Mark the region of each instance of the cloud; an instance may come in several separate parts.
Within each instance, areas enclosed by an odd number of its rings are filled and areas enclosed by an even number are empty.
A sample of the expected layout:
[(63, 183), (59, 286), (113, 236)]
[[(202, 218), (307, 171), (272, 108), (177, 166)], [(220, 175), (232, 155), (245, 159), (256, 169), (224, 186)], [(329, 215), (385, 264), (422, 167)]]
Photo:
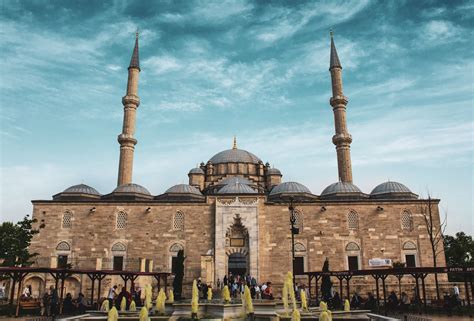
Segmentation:
[(318, 3), (310, 2), (297, 8), (267, 6), (265, 13), (260, 19), (261, 25), (252, 32), (257, 39), (265, 43), (270, 44), (279, 40), (289, 38), (301, 30), (313, 20), (318, 21), (313, 24), (314, 30), (319, 30), (333, 26), (348, 20), (361, 11), (369, 4), (369, 1), (350, 2)]
[(455, 41), (459, 39), (459, 35), (461, 32), (461, 28), (455, 25), (451, 22), (446, 20), (432, 20), (424, 24), (422, 28), (422, 33), (420, 36), (423, 42), (427, 42), (434, 45), (442, 44)]

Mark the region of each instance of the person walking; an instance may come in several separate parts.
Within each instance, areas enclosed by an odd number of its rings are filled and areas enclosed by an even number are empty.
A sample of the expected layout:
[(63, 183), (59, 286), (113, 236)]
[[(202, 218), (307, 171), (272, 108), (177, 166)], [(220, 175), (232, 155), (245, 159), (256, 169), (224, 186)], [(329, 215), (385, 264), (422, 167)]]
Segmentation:
[(117, 295), (116, 291), (117, 289), (117, 285), (114, 285), (114, 286), (110, 288), (108, 294), (107, 298), (109, 301), (109, 307), (111, 308), (114, 304), (114, 299), (115, 299)]
[(50, 314), (53, 318), (57, 315), (58, 311), (58, 309), (59, 299), (57, 290), (52, 284), (50, 287)]

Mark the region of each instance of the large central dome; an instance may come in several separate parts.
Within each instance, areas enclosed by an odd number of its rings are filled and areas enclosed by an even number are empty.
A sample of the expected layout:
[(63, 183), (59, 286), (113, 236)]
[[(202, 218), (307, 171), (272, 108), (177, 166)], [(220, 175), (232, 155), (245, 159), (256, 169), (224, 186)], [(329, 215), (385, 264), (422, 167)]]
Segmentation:
[(233, 149), (225, 150), (218, 153), (212, 157), (209, 161), (214, 164), (225, 163), (250, 163), (257, 164), (262, 161), (255, 155), (245, 150), (234, 148)]

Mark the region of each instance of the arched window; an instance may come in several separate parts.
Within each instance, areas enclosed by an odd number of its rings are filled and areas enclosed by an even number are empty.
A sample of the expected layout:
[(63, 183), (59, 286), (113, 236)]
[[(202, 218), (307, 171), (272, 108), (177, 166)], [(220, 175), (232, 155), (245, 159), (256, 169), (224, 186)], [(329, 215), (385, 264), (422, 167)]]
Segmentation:
[(122, 271), (124, 268), (125, 263), (124, 259), (126, 255), (126, 246), (122, 243), (120, 242), (116, 242), (111, 248), (112, 256), (112, 269), (116, 271)]
[(70, 251), (71, 249), (70, 245), (68, 245), (70, 244), (64, 241), (62, 241), (56, 246), (56, 250), (59, 251)]
[(64, 241), (60, 241), (56, 247), (57, 255), (57, 267), (60, 268), (67, 268), (68, 264), (68, 257), (71, 251), (71, 247), (70, 244)]
[(405, 250), (415, 250), (417, 249), (416, 244), (411, 241), (408, 241), (404, 243), (403, 248)]
[(177, 211), (174, 216), (173, 221), (173, 229), (176, 230), (180, 231), (184, 231), (184, 213), (180, 211)]
[(360, 247), (357, 243), (353, 242), (349, 242), (346, 246), (345, 248), (347, 257), (347, 264), (348, 270), (352, 271), (355, 270), (359, 270), (360, 268)]
[[(294, 210), (294, 220), (295, 218), (294, 226), (298, 228), (300, 233), (302, 232), (303, 228), (303, 213), (297, 210)], [(291, 216), (291, 213), (290, 214)]]
[(301, 243), (295, 243), (295, 252), (306, 252), (306, 247)]
[(116, 220), (116, 228), (119, 229), (125, 229), (127, 225), (127, 213), (121, 211), (117, 213)]
[(411, 231), (413, 228), (413, 222), (411, 213), (407, 210), (404, 210), (401, 215), (401, 226), (403, 230), (407, 231)]
[(119, 242), (118, 242), (114, 244), (111, 249), (114, 252), (124, 252), (126, 251), (126, 247), (123, 243)]
[(178, 270), (178, 252), (181, 250), (185, 251), (184, 250), (184, 246), (178, 243), (175, 243), (170, 247), (169, 252), (170, 250), (171, 268), (172, 273), (176, 273)]
[(71, 228), (72, 226), (72, 213), (70, 211), (66, 211), (63, 215), (62, 220), (62, 228)]
[(180, 250), (184, 250), (184, 248), (181, 244), (177, 243), (173, 244), (170, 248), (170, 252), (176, 253), (180, 251)]
[(402, 249), (402, 260), (404, 257), (405, 261), (406, 267), (415, 267), (418, 265), (417, 262), (417, 246), (414, 242), (410, 241), (407, 241), (403, 244)]
[(347, 214), (348, 229), (358, 229), (359, 227), (359, 218), (358, 213), (352, 210)]
[(360, 251), (360, 249), (359, 245), (354, 242), (349, 242), (346, 246), (346, 251)]
[(305, 271), (306, 252), (306, 248), (303, 243), (298, 242), (294, 244), (295, 255), (293, 263), (293, 268), (295, 275), (300, 275), (304, 273)]

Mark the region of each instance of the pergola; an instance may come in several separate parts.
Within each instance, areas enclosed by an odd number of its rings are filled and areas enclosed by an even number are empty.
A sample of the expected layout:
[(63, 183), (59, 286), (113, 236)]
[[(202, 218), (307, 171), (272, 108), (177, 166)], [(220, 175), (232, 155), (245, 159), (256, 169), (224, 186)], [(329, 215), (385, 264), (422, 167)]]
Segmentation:
[(16, 313), (14, 314), (18, 317), (20, 309), (20, 301), (22, 282), (28, 274), (35, 273), (42, 273), (49, 274), (54, 278), (56, 290), (58, 288), (59, 282), (61, 282), (59, 294), (59, 313), (62, 313), (64, 293), (64, 283), (67, 278), (73, 275), (87, 275), (91, 281), (92, 284), (90, 297), (91, 305), (94, 306), (94, 302), (95, 282), (97, 281), (98, 292), (97, 295), (97, 303), (99, 302), (101, 290), (102, 280), (109, 275), (119, 275), (124, 282), (124, 286), (126, 289), (128, 281), (131, 281), (130, 288), (133, 289), (135, 280), (140, 276), (153, 276), (157, 281), (160, 288), (163, 280), (166, 293), (168, 277), (172, 274), (167, 272), (142, 272), (128, 271), (106, 270), (69, 269), (55, 268), (27, 267), (0, 267), (0, 278), (10, 278), (12, 281), (12, 285), (10, 290), (9, 301), (10, 308), (12, 309), (15, 295), (14, 291), (16, 285), (18, 283)]
[[(344, 271), (316, 272), (306, 272), (303, 274), (308, 276), (309, 294), (311, 300), (311, 288), (313, 279), (315, 279), (315, 292), (316, 300), (319, 296), (319, 280), (324, 276), (329, 276), (336, 277), (339, 281), (340, 293), (343, 294), (343, 281), (346, 280), (346, 290), (347, 298), (350, 298), (350, 281), (353, 276), (372, 276), (375, 280), (376, 289), (377, 309), (379, 306), (380, 297), (379, 290), (379, 285), (381, 280), (383, 291), (383, 298), (385, 313), (387, 313), (387, 299), (385, 281), (388, 276), (394, 276), (398, 279), (399, 287), (401, 289), (401, 280), (405, 275), (413, 277), (415, 280), (416, 288), (419, 294), (419, 288), (420, 282), (422, 287), (422, 297), (425, 310), (427, 306), (425, 283), (425, 278), (430, 274), (437, 274), (450, 273), (462, 275), (464, 280), (465, 294), (470, 313), (471, 313), (471, 294), (474, 299), (473, 277), (474, 279), (474, 267), (417, 267), (415, 268), (384, 268), (365, 270)], [(438, 284), (436, 284), (437, 290), (439, 294)]]

